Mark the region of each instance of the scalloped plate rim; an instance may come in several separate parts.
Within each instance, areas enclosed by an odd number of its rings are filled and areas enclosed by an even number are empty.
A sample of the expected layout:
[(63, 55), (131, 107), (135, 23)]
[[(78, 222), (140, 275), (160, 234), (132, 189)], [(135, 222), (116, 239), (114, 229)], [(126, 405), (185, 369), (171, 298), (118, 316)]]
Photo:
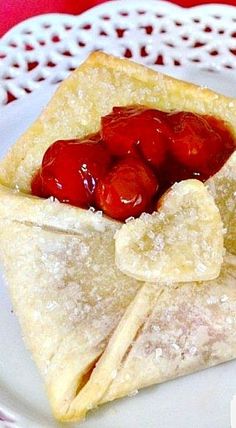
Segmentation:
[[(113, 8), (117, 8), (122, 5), (128, 10), (134, 10), (132, 3), (127, 3), (127, 0), (110, 0), (103, 3), (93, 7), (85, 11), (78, 15), (75, 15), (63, 13), (50, 13), (42, 14), (35, 16), (29, 18), (17, 24), (10, 29), (2, 36), (1, 40), (5, 42), (9, 38), (14, 34), (14, 31), (23, 28), (28, 24), (43, 20), (46, 18), (52, 18), (67, 17), (73, 19), (77, 22), (81, 20), (81, 21), (88, 16), (93, 15), (93, 12), (99, 10), (103, 13), (108, 11), (108, 9)], [(230, 12), (236, 11), (236, 6), (220, 3), (203, 4), (190, 7), (187, 8), (173, 3), (167, 0), (148, 0), (145, 6), (151, 9), (155, 8), (159, 5), (165, 6), (167, 11), (169, 10), (176, 11), (183, 11), (183, 13), (189, 15), (192, 11), (207, 12), (216, 13), (224, 9), (224, 13), (230, 16)], [(141, 4), (142, 6), (143, 0), (136, 0), (136, 5)]]

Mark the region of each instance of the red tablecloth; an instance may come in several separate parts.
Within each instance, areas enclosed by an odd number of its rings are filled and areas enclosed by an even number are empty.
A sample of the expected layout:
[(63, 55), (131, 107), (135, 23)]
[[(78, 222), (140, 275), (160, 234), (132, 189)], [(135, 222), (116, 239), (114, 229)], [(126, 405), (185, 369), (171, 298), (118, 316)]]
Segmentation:
[[(1, 36), (12, 27), (18, 23), (32, 16), (45, 13), (53, 13), (57, 12), (73, 14), (78, 14), (92, 7), (105, 1), (106, 0), (2, 0), (0, 3), (0, 36)], [(236, 0), (223, 1), (213, 0), (198, 1), (194, 0), (177, 0), (172, 2), (183, 6), (188, 7), (205, 3), (221, 3), (235, 5), (236, 7)], [(134, 0), (126, 0), (129, 1), (136, 1)]]

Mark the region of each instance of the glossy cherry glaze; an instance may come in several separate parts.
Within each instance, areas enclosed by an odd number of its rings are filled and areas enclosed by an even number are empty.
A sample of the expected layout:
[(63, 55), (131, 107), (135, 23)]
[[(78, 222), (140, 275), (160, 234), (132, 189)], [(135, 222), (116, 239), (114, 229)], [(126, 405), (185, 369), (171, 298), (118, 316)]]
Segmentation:
[(101, 134), (108, 147), (110, 152), (115, 156), (122, 157), (128, 154), (135, 154), (140, 153), (145, 160), (155, 167), (157, 167), (161, 165), (165, 159), (167, 148), (167, 138), (168, 130), (165, 119), (165, 113), (154, 109), (148, 109), (142, 106), (133, 106), (129, 107), (114, 107), (112, 113), (102, 118), (101, 125)]
[(175, 182), (190, 178), (196, 178), (202, 181), (206, 180), (220, 169), (235, 149), (235, 142), (229, 127), (220, 119), (206, 115), (200, 115), (188, 112), (181, 112), (167, 113), (139, 105), (124, 107), (114, 107), (112, 112), (101, 119), (101, 132), (81, 139), (57, 141), (50, 146), (44, 155), (41, 167), (32, 180), (31, 186), (32, 194), (42, 197), (52, 196), (60, 200), (82, 208), (94, 207), (102, 210), (111, 217), (122, 221), (131, 216), (137, 217), (144, 211), (151, 212), (157, 201), (166, 190)]
[(105, 175), (111, 163), (111, 157), (104, 144), (100, 139), (100, 134), (88, 137), (82, 141), (78, 139), (74, 140), (59, 140), (52, 144), (45, 153), (43, 159), (41, 168), (32, 180), (32, 194), (44, 197), (53, 196), (62, 202), (66, 202), (79, 207), (86, 208), (95, 204), (95, 190), (97, 182)]
[(158, 182), (153, 170), (140, 159), (127, 156), (127, 157), (117, 162), (110, 171), (107, 176), (99, 181), (96, 191), (96, 200), (97, 206), (101, 208), (104, 212), (106, 214), (118, 220), (124, 220), (132, 216), (136, 217), (145, 211), (149, 211), (151, 201), (158, 189)]
[(170, 152), (179, 163), (193, 171), (208, 177), (218, 170), (222, 163), (223, 158), (228, 156), (227, 150), (228, 146), (231, 147), (232, 139), (230, 133), (225, 129), (225, 125), (218, 120), (207, 116), (200, 116), (192, 113), (184, 112), (169, 114), (167, 119), (171, 129), (170, 136)]

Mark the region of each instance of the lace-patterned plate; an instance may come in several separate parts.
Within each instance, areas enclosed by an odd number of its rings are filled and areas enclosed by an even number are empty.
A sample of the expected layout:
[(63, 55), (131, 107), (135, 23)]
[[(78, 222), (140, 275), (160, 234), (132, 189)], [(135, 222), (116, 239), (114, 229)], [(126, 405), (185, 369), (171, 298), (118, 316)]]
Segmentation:
[(141, 0), (131, 1), (120, 0), (109, 2), (94, 8), (79, 16), (74, 16), (62, 14), (50, 14), (35, 17), (21, 23), (8, 32), (0, 41), (0, 104), (5, 104), (14, 99), (18, 99), (39, 88), (43, 82), (56, 83), (65, 78), (67, 74), (81, 63), (91, 50), (104, 50), (115, 55), (127, 57), (151, 66), (157, 65), (164, 71), (168, 68), (173, 67), (177, 69), (192, 65), (196, 70), (205, 70), (216, 71), (236, 69), (236, 8), (224, 5), (201, 6), (185, 9), (164, 1), (149, 0), (145, 2)]
[[(181, 78), (212, 87), (217, 90), (236, 96), (236, 57), (229, 49), (234, 50), (236, 25), (236, 8), (218, 5), (197, 7), (186, 10), (168, 3), (149, 0), (145, 2), (137, 0), (131, 2), (127, 1), (108, 3), (93, 9), (78, 17), (63, 15), (48, 15), (36, 17), (20, 24), (5, 35), (0, 42), (1, 62), (0, 72), (2, 105), (0, 119), (1, 138), (0, 157), (37, 116), (54, 91), (57, 82), (62, 79), (87, 56), (89, 51), (100, 48), (121, 56), (128, 56)], [(236, 360), (205, 371), (141, 391), (135, 398), (126, 398), (104, 406), (89, 416), (86, 422), (80, 425), (84, 428), (137, 428), (191, 428), (224, 428), (230, 426), (230, 401), (235, 391), (235, 378)], [(23, 344), (17, 320), (11, 310), (11, 306), (2, 277), (0, 277), (0, 344), (0, 428), (62, 428), (52, 418), (40, 376)], [(17, 97), (18, 101), (6, 106), (5, 103)], [(218, 49), (218, 55), (208, 54), (212, 49)], [(79, 425), (65, 425), (74, 428)]]

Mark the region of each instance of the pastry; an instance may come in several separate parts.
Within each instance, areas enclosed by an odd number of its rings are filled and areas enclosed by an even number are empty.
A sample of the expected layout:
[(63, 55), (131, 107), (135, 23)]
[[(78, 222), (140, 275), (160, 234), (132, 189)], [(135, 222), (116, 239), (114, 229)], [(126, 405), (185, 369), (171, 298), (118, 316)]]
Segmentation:
[[(197, 180), (185, 180), (174, 184), (170, 191), (162, 199), (161, 206), (158, 211), (151, 214), (144, 213), (138, 219), (134, 219), (125, 224), (115, 234), (115, 257), (116, 264), (123, 273), (142, 281), (157, 282), (169, 282), (173, 284), (180, 282), (202, 281), (218, 278), (223, 260), (223, 234), (222, 223), (219, 211), (203, 183)], [(210, 247), (215, 251), (209, 251)]]
[[(115, 115), (130, 115), (142, 114), (150, 127), (145, 141), (149, 141), (153, 114), (163, 128), (163, 135), (167, 132), (161, 115), (170, 112), (181, 112), (185, 128), (193, 120), (193, 126), (206, 126), (210, 133), (215, 128), (214, 117), (225, 121), (233, 141), (236, 136), (236, 101), (199, 87), (160, 74), (136, 64), (99, 53), (95, 53), (62, 83), (43, 113), (11, 149), (0, 165), (0, 252), (14, 308), (20, 322), (26, 345), (30, 350), (44, 380), (49, 400), (55, 417), (62, 421), (81, 421), (88, 411), (100, 404), (134, 392), (143, 387), (208, 367), (236, 357), (236, 252), (235, 229), (236, 154), (231, 145), (223, 164), (212, 174), (208, 174), (207, 155), (198, 159), (199, 175), (183, 177), (158, 203), (159, 213), (184, 212), (186, 205), (185, 194), (189, 195), (187, 214), (180, 216), (189, 228), (188, 217), (191, 207), (201, 210), (201, 222), (206, 221), (206, 228), (199, 224), (196, 230), (196, 243), (208, 230), (212, 257), (204, 267), (206, 276), (201, 276), (193, 263), (187, 276), (182, 276), (182, 269), (175, 282), (176, 269), (169, 277), (166, 266), (162, 277), (136, 277), (121, 255), (125, 251), (121, 234), (126, 237), (134, 225), (145, 220), (149, 228), (157, 214), (151, 214), (154, 195), (169, 188), (172, 182), (161, 181), (152, 171), (164, 162), (167, 142), (161, 139), (158, 154), (144, 142), (139, 148), (147, 161), (144, 165), (136, 155), (113, 162), (126, 151), (136, 150), (131, 139), (123, 140), (120, 132), (119, 144), (113, 145), (110, 131), (115, 105)], [(105, 195), (117, 190), (117, 178), (125, 172), (128, 191), (133, 192), (132, 177), (136, 177), (141, 198), (135, 205), (128, 201), (126, 215), (120, 199), (111, 205)], [(77, 149), (86, 151), (93, 173), (92, 179), (80, 164), (80, 178), (91, 184), (88, 192), (81, 189), (76, 195), (77, 187), (72, 184), (67, 186), (68, 177), (74, 177), (74, 154)], [(175, 136), (168, 135), (177, 164), (184, 165), (186, 152), (179, 148), (181, 130), (177, 129)], [(103, 116), (103, 136), (111, 153), (108, 157), (100, 143), (98, 131)], [(62, 195), (60, 182), (50, 175), (53, 168), (65, 181)], [(107, 215), (88, 207), (96, 203)], [(207, 260), (197, 251), (199, 263)], [(136, 218), (122, 224), (132, 213)], [(196, 226), (199, 217), (195, 214), (192, 225)], [(77, 141), (83, 137), (86, 150)], [(196, 123), (191, 113), (200, 115)], [(191, 169), (195, 168), (195, 159), (191, 158)], [(66, 169), (64, 152), (69, 160)], [(173, 122), (179, 117), (175, 115), (169, 119)], [(191, 197), (196, 190), (199, 198)], [(194, 241), (188, 243), (193, 251)], [(180, 171), (185, 175), (185, 166)], [(204, 219), (203, 209), (208, 215)]]

